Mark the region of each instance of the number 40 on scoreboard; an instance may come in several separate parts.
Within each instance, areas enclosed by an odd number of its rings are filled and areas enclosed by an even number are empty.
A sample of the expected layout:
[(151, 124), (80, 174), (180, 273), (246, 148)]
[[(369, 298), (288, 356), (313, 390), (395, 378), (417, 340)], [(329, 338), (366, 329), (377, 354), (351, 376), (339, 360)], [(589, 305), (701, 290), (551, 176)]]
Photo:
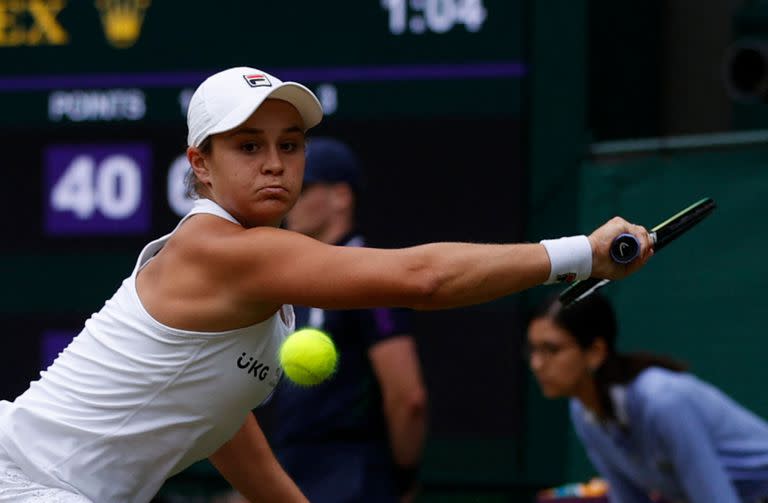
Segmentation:
[(51, 235), (119, 234), (140, 234), (150, 229), (150, 199), (151, 147), (145, 144), (121, 144), (117, 145), (58, 145), (49, 147), (46, 152), (45, 181), (45, 231)]
[[(151, 224), (151, 209), (152, 150), (150, 145), (145, 143), (126, 143), (120, 144), (51, 145), (45, 151), (44, 202), (45, 233), (52, 236), (102, 235), (136, 235), (149, 232)], [(185, 153), (180, 153), (168, 167), (165, 187), (168, 209), (181, 218), (192, 208), (194, 200), (186, 193), (185, 177), (190, 168)]]

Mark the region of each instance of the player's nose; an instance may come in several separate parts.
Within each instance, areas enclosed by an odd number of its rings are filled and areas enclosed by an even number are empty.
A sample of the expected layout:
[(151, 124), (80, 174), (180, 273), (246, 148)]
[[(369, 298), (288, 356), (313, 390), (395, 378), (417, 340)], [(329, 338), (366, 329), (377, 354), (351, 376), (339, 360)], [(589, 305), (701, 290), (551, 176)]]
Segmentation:
[(277, 147), (273, 146), (268, 149), (267, 155), (261, 170), (263, 174), (276, 175), (282, 174), (284, 170), (284, 164)]

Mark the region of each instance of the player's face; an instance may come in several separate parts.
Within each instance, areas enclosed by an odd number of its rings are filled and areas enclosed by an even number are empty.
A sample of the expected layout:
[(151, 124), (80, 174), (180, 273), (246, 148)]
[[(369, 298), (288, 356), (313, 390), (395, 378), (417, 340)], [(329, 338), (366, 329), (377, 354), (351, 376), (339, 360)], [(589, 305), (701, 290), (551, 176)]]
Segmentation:
[(206, 167), (202, 180), (207, 186), (212, 198), (245, 226), (278, 226), (299, 197), (305, 162), (305, 139), (303, 123), (300, 115), (293, 105), (281, 100), (268, 99), (245, 122), (233, 130), (213, 136), (212, 152), (205, 159)]
[(287, 227), (292, 230), (317, 238), (321, 237), (326, 229), (330, 226), (335, 215), (333, 186), (322, 183), (314, 183), (304, 187), (298, 200), (286, 218)]
[(549, 398), (566, 397), (576, 396), (582, 387), (588, 385), (591, 375), (589, 364), (590, 358), (588, 352), (580, 347), (570, 333), (556, 324), (548, 317), (533, 319), (528, 328), (529, 363), (544, 395)]

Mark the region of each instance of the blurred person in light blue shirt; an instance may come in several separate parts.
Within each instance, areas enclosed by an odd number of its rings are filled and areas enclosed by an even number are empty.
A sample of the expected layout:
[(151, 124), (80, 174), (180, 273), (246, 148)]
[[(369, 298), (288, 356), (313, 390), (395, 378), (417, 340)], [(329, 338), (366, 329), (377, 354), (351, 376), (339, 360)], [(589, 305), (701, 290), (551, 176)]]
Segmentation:
[(603, 296), (595, 294), (565, 308), (554, 298), (540, 306), (533, 315), (528, 328), (530, 366), (545, 396), (549, 398), (569, 397), (573, 425), (595, 468), (609, 482), (611, 503), (650, 503), (652, 494), (674, 502), (753, 503), (768, 500), (768, 423), (711, 385), (686, 372), (684, 365), (663, 357), (647, 354), (619, 354), (615, 348), (618, 326), (613, 308)]

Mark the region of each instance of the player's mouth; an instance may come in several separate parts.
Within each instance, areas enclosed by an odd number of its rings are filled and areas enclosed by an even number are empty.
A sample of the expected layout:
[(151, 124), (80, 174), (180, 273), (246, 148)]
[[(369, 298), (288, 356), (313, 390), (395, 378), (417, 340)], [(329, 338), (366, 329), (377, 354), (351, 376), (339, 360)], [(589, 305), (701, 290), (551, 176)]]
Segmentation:
[(260, 188), (257, 192), (264, 195), (271, 196), (284, 195), (288, 193), (287, 189), (280, 185), (271, 185)]

